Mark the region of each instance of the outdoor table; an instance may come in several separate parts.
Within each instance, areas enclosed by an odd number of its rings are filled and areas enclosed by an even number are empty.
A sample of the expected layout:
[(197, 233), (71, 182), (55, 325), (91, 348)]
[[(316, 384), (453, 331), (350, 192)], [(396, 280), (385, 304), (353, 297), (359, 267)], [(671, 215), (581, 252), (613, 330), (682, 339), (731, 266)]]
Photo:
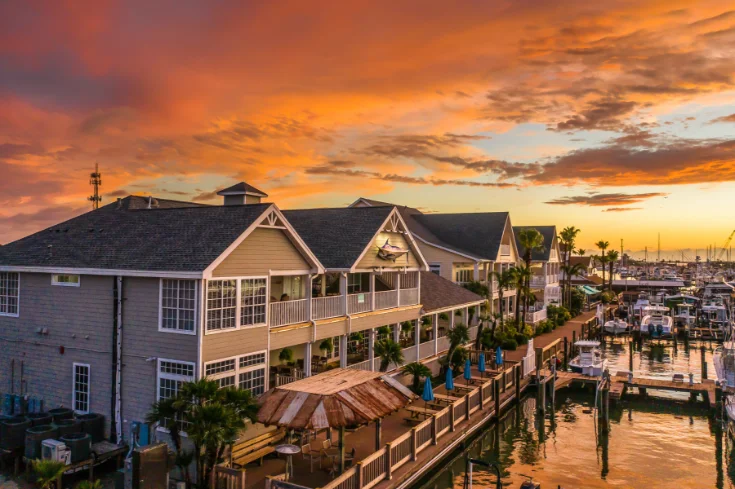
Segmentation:
[(278, 453), (286, 456), (286, 476), (287, 480), (293, 478), (293, 465), (292, 456), (301, 452), (298, 446), (291, 444), (282, 444), (275, 447), (275, 451)]
[(460, 399), (459, 397), (452, 396), (434, 393), (435, 400), (442, 403), (451, 404), (456, 401)]
[(431, 409), (421, 407), (411, 406), (404, 408), (411, 413), (411, 417), (417, 417), (421, 415), (427, 418), (431, 416), (437, 412)]

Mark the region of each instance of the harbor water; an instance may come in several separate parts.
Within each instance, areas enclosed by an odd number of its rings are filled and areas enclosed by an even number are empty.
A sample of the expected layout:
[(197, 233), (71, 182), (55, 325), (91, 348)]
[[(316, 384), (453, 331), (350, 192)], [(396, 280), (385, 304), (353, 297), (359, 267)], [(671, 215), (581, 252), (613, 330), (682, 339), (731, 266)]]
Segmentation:
[[(593, 407), (596, 392), (589, 386), (587, 390), (565, 389), (557, 392), (553, 411), (550, 407), (543, 416), (536, 410), (536, 398), (531, 394), (506, 413), (499, 423), (491, 424), (462, 450), (457, 452), (415, 487), (423, 489), (461, 489), (463, 484), (467, 456), (498, 464), (501, 469), (503, 487), (518, 488), (528, 475), (544, 489), (599, 488), (735, 488), (735, 463), (732, 446), (719, 418), (703, 402), (689, 403), (688, 395), (649, 390), (648, 398), (632, 394), (611, 408), (611, 424), (609, 434), (601, 434)], [(670, 379), (673, 373), (693, 373), (697, 382), (701, 377), (701, 346), (704, 346), (709, 378), (714, 378), (712, 351), (715, 346), (704, 343), (657, 345), (644, 342), (641, 349), (634, 352), (635, 376)], [(608, 339), (603, 349), (612, 373), (628, 368), (628, 342), (619, 337), (614, 344)], [(473, 479), (474, 488), (495, 488), (496, 477), (485, 469), (476, 468)]]

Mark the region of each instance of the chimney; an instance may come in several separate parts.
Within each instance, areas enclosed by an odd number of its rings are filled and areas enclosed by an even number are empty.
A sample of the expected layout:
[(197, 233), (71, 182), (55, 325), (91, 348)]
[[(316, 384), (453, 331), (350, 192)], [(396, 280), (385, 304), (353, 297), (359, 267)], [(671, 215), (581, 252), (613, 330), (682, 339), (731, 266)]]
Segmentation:
[(241, 182), (237, 184), (217, 192), (217, 194), (224, 197), (224, 205), (236, 205), (259, 204), (262, 198), (268, 197), (267, 194), (244, 182)]

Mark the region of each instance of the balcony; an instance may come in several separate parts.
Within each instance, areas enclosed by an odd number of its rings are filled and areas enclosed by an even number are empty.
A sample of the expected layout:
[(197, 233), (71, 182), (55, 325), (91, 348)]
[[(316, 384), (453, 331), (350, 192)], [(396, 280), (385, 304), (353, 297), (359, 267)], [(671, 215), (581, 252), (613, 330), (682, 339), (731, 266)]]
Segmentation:
[(536, 275), (532, 277), (530, 283), (531, 287), (542, 288), (552, 284), (558, 283), (559, 279), (558, 274), (549, 274), (545, 275)]
[(340, 295), (334, 296), (312, 298), (312, 315), (314, 320), (343, 316), (345, 313), (344, 300), (344, 296)]
[(401, 289), (400, 292), (399, 302), (399, 306), (415, 305), (419, 303), (419, 288), (408, 288), (406, 289)]
[(361, 293), (347, 294), (347, 313), (350, 314), (365, 312), (372, 310), (372, 293), (368, 292), (363, 292)]
[(277, 302), (270, 303), (270, 323), (271, 327), (276, 327), (309, 321), (308, 312), (308, 299)]
[(378, 310), (384, 309), (393, 308), (398, 306), (398, 290), (388, 290), (390, 291), (375, 292), (375, 309)]

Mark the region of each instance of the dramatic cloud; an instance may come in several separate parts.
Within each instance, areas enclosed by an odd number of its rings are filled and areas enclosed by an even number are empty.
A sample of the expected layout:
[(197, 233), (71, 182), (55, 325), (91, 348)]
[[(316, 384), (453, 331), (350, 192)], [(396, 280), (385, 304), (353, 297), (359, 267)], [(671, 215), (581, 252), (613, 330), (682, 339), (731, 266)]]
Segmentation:
[(628, 208), (622, 207), (616, 207), (612, 208), (609, 208), (604, 210), (604, 212), (624, 212), (629, 211), (640, 210), (643, 208), (637, 207), (626, 207)]
[(710, 123), (735, 123), (735, 114), (729, 114), (731, 115), (724, 116), (717, 118), (713, 119)]
[(546, 204), (557, 205), (575, 205), (598, 206), (623, 205), (639, 203), (652, 198), (669, 195), (664, 193), (644, 193), (634, 194), (612, 193), (610, 194), (594, 194), (564, 197), (545, 202)]

